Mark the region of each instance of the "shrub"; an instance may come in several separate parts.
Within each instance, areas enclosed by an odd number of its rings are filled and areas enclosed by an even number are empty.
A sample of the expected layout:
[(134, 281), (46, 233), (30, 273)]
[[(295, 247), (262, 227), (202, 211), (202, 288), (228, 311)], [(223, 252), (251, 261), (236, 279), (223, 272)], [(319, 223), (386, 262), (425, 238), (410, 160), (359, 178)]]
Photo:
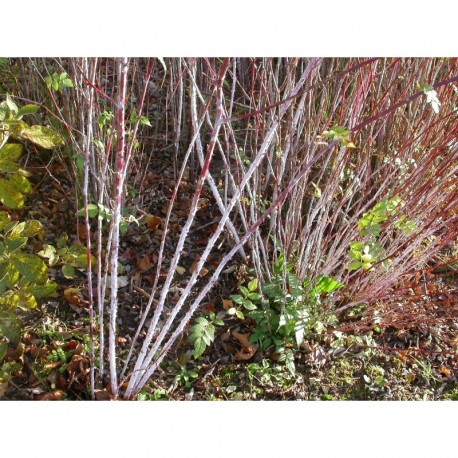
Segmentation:
[[(30, 252), (28, 245), (29, 238), (34, 236), (42, 231), (42, 225), (38, 220), (15, 221), (7, 211), (0, 211), (0, 333), (11, 341), (15, 341), (19, 339), (20, 326), (14, 310), (18, 308), (26, 310), (36, 307), (38, 298), (42, 298), (55, 292), (57, 285), (49, 280), (47, 268), (40, 257)], [(19, 109), (8, 94), (6, 100), (0, 103), (0, 202), (8, 209), (23, 209), (25, 196), (32, 191), (32, 187), (27, 178), (29, 174), (17, 165), (23, 150), (22, 144), (9, 142), (10, 138), (14, 140), (29, 141), (43, 148), (52, 148), (63, 143), (62, 138), (51, 129), (40, 126), (30, 126), (21, 120), (24, 115), (35, 113), (39, 107), (35, 105), (27, 105)]]

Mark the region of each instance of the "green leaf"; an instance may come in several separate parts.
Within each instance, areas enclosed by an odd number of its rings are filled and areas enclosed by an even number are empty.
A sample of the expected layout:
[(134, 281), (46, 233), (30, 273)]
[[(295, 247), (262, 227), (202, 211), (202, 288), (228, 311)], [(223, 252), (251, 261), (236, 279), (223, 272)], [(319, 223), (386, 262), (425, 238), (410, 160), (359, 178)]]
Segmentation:
[(46, 297), (56, 292), (58, 287), (57, 283), (55, 283), (50, 281), (43, 285), (38, 285), (34, 284), (27, 286), (26, 290), (30, 291), (31, 294), (37, 298), (41, 298)]
[(7, 262), (0, 263), (0, 296), (4, 293), (7, 288), (10, 288), (16, 284), (20, 278), (20, 274), (17, 268), (13, 265), (11, 261), (8, 260)]
[(211, 345), (211, 344), (213, 340), (208, 334), (204, 333), (202, 336), (202, 339), (207, 346)]
[(317, 279), (315, 287), (316, 291), (320, 294), (324, 292), (329, 293), (334, 291), (344, 286), (343, 284), (338, 282), (331, 278), (330, 277), (318, 276)]
[(26, 237), (32, 237), (39, 233), (42, 228), (42, 226), (40, 222), (36, 220), (30, 220), (25, 222), (25, 226), (22, 235)]
[(253, 301), (257, 301), (261, 299), (261, 295), (258, 293), (249, 293), (247, 297), (249, 297), (247, 298)]
[(26, 253), (19, 252), (11, 256), (11, 261), (25, 279), (27, 281), (33, 283), (42, 284), (46, 283), (47, 279), (47, 268), (45, 264), (38, 256)]
[(58, 238), (56, 242), (56, 247), (59, 249), (65, 247), (66, 244), (68, 240), (68, 236), (64, 231)]
[(258, 288), (258, 279), (256, 278), (252, 280), (247, 284), (249, 292), (253, 292), (257, 290)]
[(16, 115), (18, 111), (18, 107), (17, 106), (9, 94), (7, 94), (6, 97), (6, 103), (13, 115)]
[(69, 78), (67, 78), (63, 80), (62, 83), (63, 86), (69, 88), (73, 88), (74, 86), (72, 82)]
[(236, 310), (235, 314), (237, 318), (242, 319), (240, 320), (244, 320), (245, 318), (245, 317), (242, 311), (238, 310)]
[(0, 158), (0, 173), (8, 174), (11, 173), (17, 173), (20, 169), (16, 162), (13, 161), (6, 158)]
[[(88, 214), (89, 218), (93, 218), (97, 216), (99, 212), (98, 206), (94, 204), (88, 204), (87, 208), (88, 210)], [(85, 209), (83, 208), (77, 212), (78, 217), (79, 216), (85, 217)]]
[(226, 313), (229, 315), (235, 315), (237, 310), (236, 308), (232, 307), (228, 309)]
[(0, 343), (0, 360), (3, 360), (7, 353), (8, 345), (8, 343), (7, 342), (4, 342)]
[(284, 294), (282, 289), (277, 285), (273, 283), (269, 283), (262, 286), (262, 290), (265, 295), (272, 299), (282, 298)]
[(19, 175), (15, 175), (11, 176), (9, 180), (11, 185), (18, 191), (23, 194), (28, 194), (32, 192), (32, 187), (28, 179), (24, 176), (17, 174)]
[(148, 118), (144, 116), (141, 116), (139, 121), (140, 125), (146, 125), (151, 127), (152, 126)]
[(358, 261), (354, 261), (348, 265), (347, 268), (349, 270), (356, 270), (362, 267), (362, 263)]
[(14, 343), (18, 342), (21, 336), (21, 326), (19, 321), (14, 313), (7, 311), (0, 311), (0, 331), (9, 341)]
[(40, 256), (48, 259), (54, 257), (56, 254), (56, 249), (51, 245), (45, 244), (44, 243), (43, 248), (38, 254)]
[(23, 147), (21, 144), (17, 143), (8, 143), (3, 146), (0, 150), (0, 160), (5, 159), (7, 159), (11, 161), (17, 161), (20, 157), (21, 156), (23, 151)]
[(12, 238), (10, 237), (6, 237), (5, 240), (7, 249), (10, 254), (13, 253), (21, 248), (27, 243), (28, 239), (27, 237), (17, 237), (17, 236)]
[(64, 264), (62, 267), (62, 272), (65, 278), (70, 279), (72, 279), (74, 276), (76, 272), (75, 273), (75, 269), (72, 265), (68, 264)]
[(24, 205), (24, 199), (22, 193), (18, 192), (14, 185), (9, 180), (5, 179), (0, 179), (0, 201), (7, 207), (13, 209), (21, 209)]
[(197, 359), (203, 354), (207, 346), (202, 338), (198, 338), (194, 343), (194, 358)]
[(246, 297), (249, 293), (249, 291), (246, 287), (242, 286), (240, 286), (239, 289), (242, 294)]
[(252, 311), (257, 309), (256, 305), (254, 304), (249, 300), (244, 300), (243, 303), (243, 305), (247, 310)]
[(0, 211), (0, 231), (3, 231), (7, 224), (10, 223), (10, 217), (8, 213), (4, 211)]
[(37, 125), (31, 126), (25, 125), (21, 131), (19, 135), (22, 138), (26, 139), (39, 146), (45, 149), (50, 149), (64, 145), (64, 140), (58, 133), (51, 129), (43, 126)]
[(40, 107), (36, 105), (30, 104), (26, 105), (25, 105), (19, 109), (17, 113), (17, 117), (19, 118), (25, 115), (36, 113), (39, 109)]
[(244, 299), (241, 295), (232, 295), (230, 296), (233, 301), (238, 304), (242, 304)]

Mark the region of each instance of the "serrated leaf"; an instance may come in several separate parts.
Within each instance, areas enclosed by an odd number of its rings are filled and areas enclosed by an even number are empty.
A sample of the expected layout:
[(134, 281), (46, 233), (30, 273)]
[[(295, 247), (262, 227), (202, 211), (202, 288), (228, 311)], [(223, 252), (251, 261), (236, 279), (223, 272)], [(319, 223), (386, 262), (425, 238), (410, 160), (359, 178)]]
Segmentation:
[(204, 317), (199, 317), (195, 319), (196, 323), (199, 323), (205, 325), (205, 326), (209, 324), (208, 320)]
[(198, 338), (194, 343), (194, 358), (197, 359), (203, 354), (207, 346), (202, 338)]
[(208, 334), (203, 334), (202, 337), (202, 339), (207, 346), (211, 345), (211, 344), (213, 340)]
[(31, 126), (25, 125), (19, 134), (20, 137), (26, 139), (39, 146), (45, 149), (50, 149), (64, 145), (64, 140), (58, 133), (51, 129), (43, 126), (37, 125)]

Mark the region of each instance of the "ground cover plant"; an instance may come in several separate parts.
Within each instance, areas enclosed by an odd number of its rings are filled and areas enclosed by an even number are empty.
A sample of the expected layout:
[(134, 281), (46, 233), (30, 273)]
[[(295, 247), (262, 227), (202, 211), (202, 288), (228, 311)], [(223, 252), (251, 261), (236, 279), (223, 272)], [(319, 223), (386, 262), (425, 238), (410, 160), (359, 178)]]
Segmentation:
[[(11, 399), (453, 399), (456, 395), (457, 281), (458, 63), (457, 59), (361, 58), (204, 58), (194, 59), (120, 58), (22, 59), (7, 59), (0, 68), (1, 97), (0, 208), (0, 305), (14, 301), (24, 311), (2, 316), (0, 396)], [(15, 266), (17, 273), (7, 272), (6, 264)]]

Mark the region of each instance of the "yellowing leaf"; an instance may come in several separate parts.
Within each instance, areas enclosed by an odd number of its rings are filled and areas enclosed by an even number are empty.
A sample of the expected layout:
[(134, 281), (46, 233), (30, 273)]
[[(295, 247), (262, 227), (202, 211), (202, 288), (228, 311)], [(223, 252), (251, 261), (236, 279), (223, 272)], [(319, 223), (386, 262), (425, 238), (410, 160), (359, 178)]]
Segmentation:
[(175, 270), (176, 270), (176, 271), (179, 275), (183, 275), (185, 273), (186, 269), (180, 266), (177, 266)]
[(18, 134), (19, 137), (26, 139), (39, 146), (45, 149), (50, 149), (64, 145), (64, 140), (58, 133), (53, 130), (43, 126), (37, 125), (29, 126), (23, 122), (22, 128)]

